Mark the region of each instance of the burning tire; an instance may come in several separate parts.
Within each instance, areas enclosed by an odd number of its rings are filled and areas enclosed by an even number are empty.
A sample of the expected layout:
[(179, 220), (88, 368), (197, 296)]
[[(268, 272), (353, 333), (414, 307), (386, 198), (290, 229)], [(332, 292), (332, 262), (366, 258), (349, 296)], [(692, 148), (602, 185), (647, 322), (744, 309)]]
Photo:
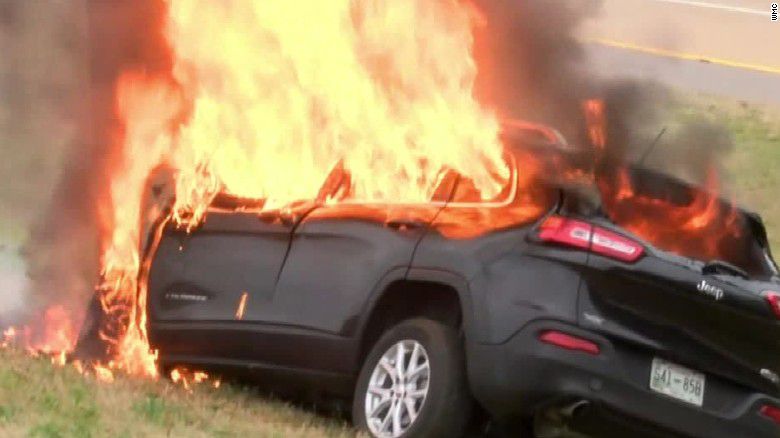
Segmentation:
[(463, 434), (471, 417), (472, 402), (468, 390), (462, 341), (455, 329), (427, 319), (414, 319), (403, 322), (387, 331), (372, 349), (363, 365), (357, 384), (353, 405), (353, 419), (357, 427), (377, 437), (457, 437)]

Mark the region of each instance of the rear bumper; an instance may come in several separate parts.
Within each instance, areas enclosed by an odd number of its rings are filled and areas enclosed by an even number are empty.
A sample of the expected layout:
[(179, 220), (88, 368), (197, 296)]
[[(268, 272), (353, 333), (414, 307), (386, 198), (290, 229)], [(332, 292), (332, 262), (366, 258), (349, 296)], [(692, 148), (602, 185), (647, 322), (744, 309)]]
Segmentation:
[[(489, 412), (499, 418), (520, 415), (531, 415), (543, 409), (565, 403), (583, 400), (590, 402), (596, 408), (623, 417), (622, 424), (629, 430), (660, 433), (665, 436), (677, 434), (698, 437), (780, 437), (780, 428), (772, 422), (760, 416), (758, 412), (762, 405), (770, 403), (780, 406), (780, 400), (768, 396), (711, 375), (707, 376), (704, 405), (701, 409), (652, 392), (648, 387), (652, 355), (616, 345), (605, 338), (569, 325), (548, 321), (537, 321), (527, 326), (502, 345), (467, 344), (469, 378), (474, 395)], [(601, 353), (596, 356), (576, 351), (566, 350), (538, 341), (539, 332), (550, 329), (564, 332), (591, 340), (599, 344)]]

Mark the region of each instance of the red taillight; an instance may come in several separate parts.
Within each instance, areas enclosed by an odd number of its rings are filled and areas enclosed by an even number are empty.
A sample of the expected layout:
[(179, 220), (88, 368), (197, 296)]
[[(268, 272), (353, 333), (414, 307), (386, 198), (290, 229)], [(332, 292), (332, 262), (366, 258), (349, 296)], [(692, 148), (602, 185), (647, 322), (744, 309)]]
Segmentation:
[(594, 355), (600, 354), (600, 347), (594, 342), (557, 331), (545, 331), (538, 337), (542, 342), (566, 349), (579, 351)]
[(590, 250), (595, 253), (615, 259), (631, 263), (637, 261), (644, 253), (644, 248), (636, 242), (628, 238), (582, 221), (574, 220), (558, 216), (550, 216), (540, 225), (539, 237), (542, 241), (556, 243), (585, 250)]
[(763, 405), (760, 410), (761, 415), (771, 420), (780, 425), (780, 408), (770, 405)]
[(765, 291), (764, 295), (766, 299), (774, 313), (777, 318), (780, 318), (780, 293), (772, 291)]

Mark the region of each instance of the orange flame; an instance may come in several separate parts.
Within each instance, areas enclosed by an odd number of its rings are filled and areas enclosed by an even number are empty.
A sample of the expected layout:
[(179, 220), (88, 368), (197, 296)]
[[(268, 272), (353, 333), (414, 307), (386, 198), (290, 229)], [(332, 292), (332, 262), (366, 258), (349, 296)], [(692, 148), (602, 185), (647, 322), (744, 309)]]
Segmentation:
[(76, 336), (76, 331), (73, 325), (69, 314), (63, 306), (52, 306), (45, 310), (43, 317), (43, 322), (42, 333), (38, 334), (33, 342), (28, 344), (28, 347), (39, 351), (45, 354), (54, 353), (58, 354), (68, 352), (72, 350)]
[(605, 112), (605, 102), (601, 99), (589, 99), (584, 102), (583, 106), (586, 118), (589, 138), (593, 146), (599, 151), (604, 151), (606, 144), (606, 130), (607, 122)]
[(115, 358), (111, 366), (135, 374), (156, 376), (155, 353), (150, 351), (145, 328), (145, 285), (139, 283), (139, 211), (144, 182), (151, 169), (164, 161), (177, 170), (174, 220), (189, 228), (197, 224), (217, 191), (265, 200), (266, 208), (315, 197), (329, 171), (339, 162), (349, 171), (353, 184), (350, 194), (360, 199), (419, 201), (427, 200), (441, 169), (453, 169), (469, 177), (485, 196), (495, 196), (508, 174), (498, 136), (499, 125), (495, 117), (476, 102), (472, 94), (476, 69), (471, 52), (473, 11), (459, 1), (421, 2), (414, 0), (312, 1), (267, 2), (259, 0), (229, 3), (225, 2), (170, 0), (166, 34), (174, 54), (173, 82), (129, 72), (122, 76), (117, 86), (117, 109), (124, 126), (122, 156), (113, 175), (107, 219), (100, 298), (105, 312), (115, 324), (101, 332)]
[(14, 342), (16, 338), (17, 332), (16, 328), (12, 326), (7, 328), (3, 331), (3, 340), (1, 344), (2, 348), (6, 348)]
[(112, 371), (107, 367), (99, 365), (94, 366), (95, 377), (100, 381), (106, 383), (110, 383), (114, 381), (114, 376)]
[(722, 202), (718, 196), (720, 187), (718, 174), (715, 168), (711, 166), (704, 188), (696, 188), (691, 191), (691, 198), (689, 202), (680, 204), (639, 193), (633, 185), (628, 168), (620, 168), (614, 180), (605, 179), (599, 182), (606, 209), (614, 222), (661, 249), (705, 261), (717, 259), (735, 262), (743, 256), (731, 253), (740, 247), (735, 244), (743, 235), (737, 209), (731, 204)]
[(241, 295), (240, 299), (235, 316), (236, 320), (242, 320), (244, 315), (245, 307), (248, 295), (246, 291)]
[[(191, 371), (187, 368), (177, 367), (170, 372), (171, 381), (175, 384), (180, 384), (186, 391), (192, 391), (192, 385), (197, 385), (209, 380), (209, 376), (207, 373), (200, 371)], [(221, 385), (221, 380), (215, 378), (210, 385), (217, 390)]]
[(491, 196), (500, 188), (487, 168), (497, 169), (506, 177), (496, 119), (478, 105), (472, 95), (476, 71), (471, 52), (471, 11), (455, 0), (424, 2), (409, 0), (263, 2), (259, 0), (227, 4), (217, 1), (172, 1), (170, 5), (169, 38), (175, 54), (174, 76), (191, 97), (191, 116), (179, 129), (178, 149), (172, 161), (180, 171), (177, 188), (177, 212), (184, 211), (198, 218), (219, 184), (228, 192), (243, 197), (266, 198), (269, 207), (300, 199), (313, 199), (329, 171), (341, 160), (354, 179), (353, 196), (360, 199), (426, 201), (440, 169), (447, 167), (473, 177), (477, 186)]
[[(615, 161), (602, 168), (598, 183), (607, 212), (616, 223), (661, 249), (685, 256), (707, 261), (714, 259), (720, 259), (734, 262), (735, 254), (729, 254), (736, 246), (736, 240), (743, 236), (738, 213), (734, 205), (722, 202), (718, 196), (720, 189), (719, 175), (714, 164), (710, 165), (704, 189), (693, 188), (691, 201), (680, 205), (638, 192), (634, 186), (628, 164)], [(595, 157), (598, 167), (605, 158), (607, 143), (607, 133), (606, 105), (602, 99), (592, 99), (582, 102), (589, 138), (597, 152)]]
[[(115, 371), (157, 378), (156, 352), (151, 350), (146, 330), (146, 280), (148, 262), (140, 258), (142, 199), (148, 174), (161, 163), (175, 169), (176, 202), (170, 218), (188, 230), (197, 225), (218, 191), (263, 200), (264, 209), (275, 208), (297, 200), (315, 198), (328, 173), (338, 165), (348, 174), (351, 185), (344, 193), (354, 199), (401, 202), (428, 201), (443, 170), (453, 170), (469, 179), (477, 196), (488, 200), (498, 195), (509, 177), (495, 115), (476, 102), (473, 91), (477, 70), (472, 53), (474, 24), (483, 19), (468, 1), (379, 0), (314, 2), (309, 0), (218, 2), (206, 0), (169, 0), (164, 32), (173, 54), (172, 71), (155, 78), (139, 71), (125, 71), (116, 83), (116, 113), (123, 126), (116, 136), (121, 154), (114, 158), (108, 197), (101, 207), (101, 279), (97, 292), (105, 317), (99, 333), (112, 360), (107, 363), (72, 363), (83, 374), (92, 369), (99, 381), (113, 381)], [(43, 336), (34, 336), (28, 327), (23, 330), (24, 344), (32, 354), (49, 354), (55, 364), (65, 365), (78, 335), (66, 310), (56, 306), (45, 311)], [(5, 331), (2, 346), (17, 342), (16, 328)], [(241, 319), (246, 302), (245, 293), (235, 316)], [(207, 376), (195, 373), (188, 381), (200, 381)]]

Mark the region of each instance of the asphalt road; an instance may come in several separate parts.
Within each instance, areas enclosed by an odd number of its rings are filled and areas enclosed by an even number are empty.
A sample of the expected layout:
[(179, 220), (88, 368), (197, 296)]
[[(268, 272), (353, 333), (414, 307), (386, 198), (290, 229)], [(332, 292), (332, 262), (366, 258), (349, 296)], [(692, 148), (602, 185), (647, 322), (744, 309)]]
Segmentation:
[(780, 105), (780, 21), (771, 21), (771, 0), (603, 0), (603, 7), (600, 15), (589, 21), (580, 34), (586, 43), (596, 72), (609, 77), (636, 77), (652, 79), (680, 88), (729, 96), (742, 100)]

